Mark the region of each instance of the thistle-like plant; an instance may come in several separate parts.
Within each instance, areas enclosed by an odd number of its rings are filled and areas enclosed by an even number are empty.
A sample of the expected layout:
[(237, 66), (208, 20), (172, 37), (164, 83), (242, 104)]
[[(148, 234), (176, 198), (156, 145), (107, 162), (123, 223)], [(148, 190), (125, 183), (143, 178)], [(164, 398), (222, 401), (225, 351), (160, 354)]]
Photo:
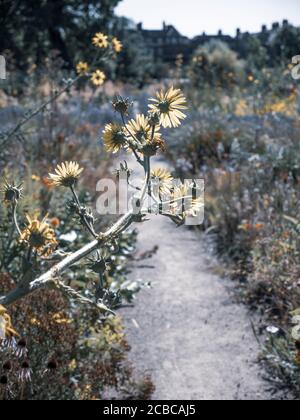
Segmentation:
[[(177, 126), (185, 116), (181, 111), (185, 106), (185, 99), (181, 91), (172, 88), (165, 92), (158, 92), (155, 106), (148, 115), (138, 115), (132, 119), (128, 120), (131, 103), (128, 99), (117, 98), (113, 105), (119, 116), (119, 120), (106, 126), (103, 135), (103, 142), (108, 152), (113, 153), (122, 149), (133, 154), (137, 162), (144, 169), (140, 187), (135, 187), (132, 199), (133, 207), (107, 230), (99, 233), (96, 227), (96, 219), (92, 211), (81, 203), (77, 189), (78, 183), (84, 171), (77, 162), (62, 162), (48, 176), (54, 187), (68, 189), (73, 198), (69, 205), (81, 224), (91, 236), (91, 241), (77, 251), (62, 257), (61, 261), (55, 264), (43, 273), (45, 259), (50, 263), (54, 252), (56, 257), (63, 254), (57, 250), (58, 245), (53, 228), (49, 224), (46, 215), (42, 220), (37, 216), (27, 216), (27, 224), (23, 231), (20, 227), (17, 215), (17, 205), (22, 198), (21, 187), (6, 182), (4, 188), (4, 200), (13, 208), (13, 222), (24, 250), (24, 264), (23, 275), (15, 289), (5, 296), (0, 297), (0, 304), (6, 307), (38, 289), (49, 286), (55, 287), (71, 299), (96, 307), (104, 314), (111, 314), (115, 303), (120, 297), (104, 289), (103, 277), (109, 266), (105, 260), (105, 249), (113, 246), (123, 232), (136, 222), (144, 222), (147, 213), (155, 213), (169, 218), (179, 226), (183, 224), (186, 217), (192, 215), (200, 209), (201, 203), (191, 191), (195, 186), (191, 189), (185, 185), (172, 185), (172, 176), (166, 169), (152, 168), (152, 158), (165, 149), (167, 141), (162, 138), (161, 126)], [(88, 298), (64, 283), (62, 276), (65, 270), (89, 256), (89, 268), (99, 275), (99, 283), (95, 289), (93, 298)], [(128, 184), (131, 187), (131, 170), (126, 162), (121, 164), (121, 170), (117, 171), (117, 177), (125, 170)], [(103, 49), (106, 41), (103, 37)], [(166, 101), (170, 101), (167, 107)]]

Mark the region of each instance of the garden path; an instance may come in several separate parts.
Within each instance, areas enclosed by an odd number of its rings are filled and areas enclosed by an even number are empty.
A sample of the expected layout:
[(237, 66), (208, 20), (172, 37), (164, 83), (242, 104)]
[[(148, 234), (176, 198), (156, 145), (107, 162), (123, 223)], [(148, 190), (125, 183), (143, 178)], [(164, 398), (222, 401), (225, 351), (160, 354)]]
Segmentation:
[(171, 400), (267, 400), (273, 398), (267, 390), (271, 385), (261, 377), (261, 367), (256, 363), (260, 348), (252, 332), (251, 323), (246, 307), (236, 303), (230, 290), (232, 283), (212, 273), (210, 258), (205, 253), (204, 237), (186, 227), (177, 228), (169, 219), (159, 216), (153, 216), (150, 221), (139, 225), (138, 254), (142, 254), (158, 246), (158, 251), (152, 258), (137, 262), (131, 276), (131, 280), (151, 281), (153, 288), (144, 290), (138, 294), (134, 307), (122, 309), (121, 314), (124, 318), (128, 340), (131, 347), (131, 358), (138, 370), (150, 373), (156, 389), (152, 399)]

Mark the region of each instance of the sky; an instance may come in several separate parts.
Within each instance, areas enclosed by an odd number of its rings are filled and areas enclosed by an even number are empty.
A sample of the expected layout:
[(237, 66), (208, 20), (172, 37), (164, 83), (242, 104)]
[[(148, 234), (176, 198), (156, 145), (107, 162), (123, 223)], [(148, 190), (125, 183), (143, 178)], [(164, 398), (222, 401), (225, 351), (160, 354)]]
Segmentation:
[(235, 34), (238, 27), (243, 31), (258, 32), (263, 24), (270, 26), (274, 22), (280, 22), (285, 18), (295, 25), (300, 26), (300, 0), (122, 0), (116, 10), (118, 15), (125, 16), (132, 19), (136, 22), (143, 22), (145, 29), (161, 29), (163, 20), (173, 25), (184, 35), (191, 37), (201, 34), (205, 32), (208, 34), (216, 34), (220, 28), (224, 33), (232, 35)]

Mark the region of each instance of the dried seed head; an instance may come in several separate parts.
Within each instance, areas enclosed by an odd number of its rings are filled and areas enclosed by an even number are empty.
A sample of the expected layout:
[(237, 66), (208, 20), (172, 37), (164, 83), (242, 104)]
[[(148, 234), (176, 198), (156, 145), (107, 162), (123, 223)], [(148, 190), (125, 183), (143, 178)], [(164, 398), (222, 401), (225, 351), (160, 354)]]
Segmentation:
[(28, 361), (26, 361), (22, 363), (21, 366), (22, 369), (29, 369), (30, 367), (30, 365)]
[(51, 371), (55, 371), (58, 367), (58, 364), (56, 360), (53, 359), (49, 361), (47, 365), (47, 370)]
[(14, 183), (12, 184), (7, 183), (9, 182), (5, 182), (4, 187), (4, 188), (2, 191), (4, 195), (4, 201), (8, 203), (10, 202), (11, 203), (17, 202), (22, 196), (22, 190), (23, 192), (22, 184), (17, 185), (17, 187)]
[(129, 112), (129, 110), (133, 103), (127, 98), (126, 99), (121, 97), (122, 96), (117, 96), (113, 102), (112, 104), (115, 111), (119, 113), (124, 116), (127, 116)]
[(98, 274), (104, 274), (109, 268), (109, 267), (105, 260), (101, 258), (95, 261), (92, 261), (89, 267), (92, 271)]
[(3, 365), (3, 370), (8, 372), (12, 370), (12, 365), (11, 361), (6, 361)]
[(34, 218), (32, 219), (27, 215), (28, 224), (26, 228), (22, 231), (21, 238), (21, 242), (24, 242), (28, 244), (36, 250), (43, 256), (48, 256), (52, 254), (57, 244), (55, 233), (53, 229), (49, 224), (46, 217), (41, 221)]

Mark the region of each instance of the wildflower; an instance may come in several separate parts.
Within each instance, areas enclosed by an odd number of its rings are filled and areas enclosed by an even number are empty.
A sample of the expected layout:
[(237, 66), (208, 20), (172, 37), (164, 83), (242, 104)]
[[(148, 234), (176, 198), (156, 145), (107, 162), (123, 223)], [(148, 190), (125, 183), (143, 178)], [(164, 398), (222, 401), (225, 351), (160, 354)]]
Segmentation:
[(177, 127), (181, 124), (180, 120), (186, 119), (186, 116), (181, 110), (187, 109), (187, 102), (180, 89), (175, 89), (172, 87), (165, 92), (162, 90), (156, 94), (156, 99), (149, 99), (155, 104), (150, 104), (149, 107), (151, 112), (159, 112), (160, 116), (160, 121), (164, 128), (173, 127)]
[(56, 229), (60, 227), (60, 220), (57, 218), (53, 218), (50, 220), (50, 224), (55, 228), (56, 228)]
[(122, 98), (121, 96), (117, 96), (113, 102), (112, 104), (115, 111), (119, 113), (124, 116), (127, 116), (129, 112), (129, 108), (132, 106), (132, 102), (127, 98), (127, 99)]
[(115, 37), (112, 40), (112, 46), (114, 50), (116, 53), (120, 53), (122, 51), (123, 47), (122, 43)]
[(77, 364), (76, 359), (73, 359), (69, 364), (69, 368), (72, 372), (73, 371), (77, 368)]
[(108, 47), (109, 43), (108, 42), (108, 36), (100, 32), (95, 34), (92, 40), (93, 45), (99, 48), (100, 48), (104, 49)]
[(57, 369), (58, 368), (58, 364), (57, 361), (56, 361), (53, 359), (49, 361), (47, 365), (47, 369), (50, 371), (53, 371)]
[(18, 335), (14, 328), (13, 328), (11, 319), (6, 309), (1, 304), (0, 306), (0, 340), (4, 340), (4, 344), (5, 344), (5, 340)]
[(82, 62), (82, 61), (78, 63), (76, 67), (76, 70), (78, 74), (79, 75), (83, 76), (87, 74), (89, 70), (89, 66), (88, 63), (84, 62)]
[(18, 185), (12, 184), (10, 184), (6, 181), (5, 180), (4, 188), (2, 191), (2, 192), (4, 196), (4, 200), (6, 203), (10, 203), (17, 202), (22, 196), (23, 187), (22, 189), (22, 183)]
[(45, 177), (42, 178), (42, 181), (41, 181), (44, 186), (48, 189), (54, 188), (53, 187), (53, 182), (49, 178), (45, 176)]
[(44, 372), (43, 372), (42, 376), (49, 374), (53, 374), (57, 371), (58, 367), (58, 362), (56, 360), (52, 359), (47, 363), (47, 366)]
[(127, 139), (125, 134), (121, 125), (114, 123), (110, 123), (112, 124), (107, 124), (104, 131), (103, 132), (103, 139), (105, 147), (108, 152), (117, 153), (121, 148), (126, 146), (127, 142)]
[(150, 125), (148, 117), (142, 114), (138, 114), (135, 120), (133, 119), (128, 123), (126, 127), (127, 127), (128, 131), (129, 132), (134, 135), (135, 138), (140, 142), (155, 140), (161, 138), (161, 134), (159, 132), (159, 126), (156, 126), (153, 131), (153, 127)]
[(264, 224), (262, 223), (258, 223), (255, 225), (255, 229), (258, 231), (260, 231), (264, 229)]
[(34, 326), (38, 326), (37, 327), (41, 326), (41, 322), (36, 318), (34, 317), (30, 319), (30, 324)]
[(55, 170), (56, 174), (49, 174), (49, 177), (52, 181), (53, 185), (58, 186), (70, 187), (74, 186), (83, 171), (83, 168), (80, 168), (79, 164), (76, 162), (66, 162), (59, 165), (58, 164)]
[(104, 84), (106, 77), (104, 73), (100, 70), (97, 70), (92, 74), (91, 81), (94, 85), (95, 86), (102, 86)]
[(28, 351), (27, 347), (27, 343), (25, 339), (20, 339), (17, 343), (14, 353), (16, 357), (21, 358), (25, 357), (27, 355)]
[(53, 314), (52, 319), (52, 321), (56, 324), (61, 325), (65, 324), (67, 325), (72, 323), (73, 321), (65, 316), (62, 312), (60, 312)]
[(172, 185), (173, 178), (171, 174), (168, 170), (160, 168), (155, 168), (157, 169), (152, 170), (151, 175), (152, 180), (156, 181), (158, 183), (159, 191), (162, 194), (170, 192)]
[(24, 361), (21, 365), (20, 370), (18, 374), (18, 380), (21, 382), (31, 382), (32, 376), (32, 370), (28, 361)]
[(239, 229), (243, 231), (248, 232), (252, 230), (253, 230), (253, 224), (246, 222), (242, 223), (239, 227)]
[(26, 242), (29, 246), (33, 248), (39, 253), (45, 256), (51, 255), (57, 243), (54, 230), (51, 228), (45, 218), (41, 221), (35, 219), (31, 219), (29, 215), (27, 217), (28, 224), (21, 234), (21, 242)]

